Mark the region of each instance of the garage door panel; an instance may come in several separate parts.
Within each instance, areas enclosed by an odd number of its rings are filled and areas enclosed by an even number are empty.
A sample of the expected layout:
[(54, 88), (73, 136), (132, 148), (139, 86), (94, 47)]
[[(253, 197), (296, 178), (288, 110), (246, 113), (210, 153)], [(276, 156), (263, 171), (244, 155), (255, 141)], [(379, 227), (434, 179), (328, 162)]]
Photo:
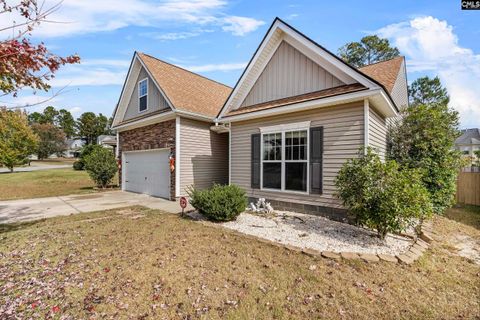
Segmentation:
[(170, 187), (169, 154), (169, 150), (156, 150), (153, 151), (126, 152), (122, 154), (124, 173), (124, 190), (131, 191), (166, 198), (170, 198)]

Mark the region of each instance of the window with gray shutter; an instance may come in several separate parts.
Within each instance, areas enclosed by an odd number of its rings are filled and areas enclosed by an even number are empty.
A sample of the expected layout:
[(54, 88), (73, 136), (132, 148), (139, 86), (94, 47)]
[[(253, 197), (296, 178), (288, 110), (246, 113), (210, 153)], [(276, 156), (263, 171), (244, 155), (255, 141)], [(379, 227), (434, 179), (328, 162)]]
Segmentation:
[(310, 194), (322, 194), (323, 190), (322, 177), (322, 171), (323, 149), (323, 127), (311, 127), (310, 130)]
[(261, 157), (260, 153), (261, 153), (261, 134), (252, 134), (251, 137), (251, 189), (259, 189), (260, 187)]

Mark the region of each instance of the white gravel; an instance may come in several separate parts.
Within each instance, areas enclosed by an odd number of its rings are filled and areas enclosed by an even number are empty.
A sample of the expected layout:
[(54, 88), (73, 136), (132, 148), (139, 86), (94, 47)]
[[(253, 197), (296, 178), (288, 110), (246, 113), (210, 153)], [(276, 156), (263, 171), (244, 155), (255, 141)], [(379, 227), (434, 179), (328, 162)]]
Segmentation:
[(388, 235), (384, 241), (377, 238), (375, 233), (369, 230), (347, 224), (334, 221), (322, 217), (290, 212), (278, 212), (273, 215), (267, 216), (261, 216), (248, 213), (243, 213), (234, 221), (224, 223), (220, 224), (226, 228), (235, 230), (239, 232), (290, 245), (302, 248), (307, 248), (320, 251), (349, 252), (397, 255), (407, 250), (412, 244), (412, 240), (406, 237), (402, 237), (397, 235)]

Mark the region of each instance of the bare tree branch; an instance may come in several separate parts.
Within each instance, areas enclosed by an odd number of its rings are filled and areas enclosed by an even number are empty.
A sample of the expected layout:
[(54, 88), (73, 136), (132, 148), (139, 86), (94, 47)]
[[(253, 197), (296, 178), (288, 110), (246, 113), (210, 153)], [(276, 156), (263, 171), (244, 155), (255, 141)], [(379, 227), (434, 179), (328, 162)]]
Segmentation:
[[(45, 99), (34, 103), (30, 103), (19, 105), (9, 107), (7, 106), (0, 106), (0, 107), (4, 107), (8, 110), (24, 109), (43, 104), (55, 98), (61, 94), (67, 93), (73, 90), (74, 89), (66, 90), (65, 90), (70, 84), (63, 87), (52, 94), (52, 96), (48, 97)], [(1, 100), (0, 102), (0, 103), (5, 104), (9, 103)]]

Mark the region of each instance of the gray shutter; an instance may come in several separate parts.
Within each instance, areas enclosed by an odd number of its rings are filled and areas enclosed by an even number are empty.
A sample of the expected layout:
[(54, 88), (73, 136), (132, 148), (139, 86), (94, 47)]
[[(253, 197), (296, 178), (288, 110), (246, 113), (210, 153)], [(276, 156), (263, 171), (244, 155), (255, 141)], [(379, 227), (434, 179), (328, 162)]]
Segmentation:
[(323, 145), (323, 127), (314, 127), (310, 129), (310, 194), (322, 194), (323, 190), (322, 175)]
[(260, 141), (261, 141), (260, 137), (261, 137), (259, 133), (257, 134), (252, 134), (251, 137), (251, 188), (254, 189), (259, 189), (260, 187), (260, 171), (261, 160), (260, 156), (261, 148)]

